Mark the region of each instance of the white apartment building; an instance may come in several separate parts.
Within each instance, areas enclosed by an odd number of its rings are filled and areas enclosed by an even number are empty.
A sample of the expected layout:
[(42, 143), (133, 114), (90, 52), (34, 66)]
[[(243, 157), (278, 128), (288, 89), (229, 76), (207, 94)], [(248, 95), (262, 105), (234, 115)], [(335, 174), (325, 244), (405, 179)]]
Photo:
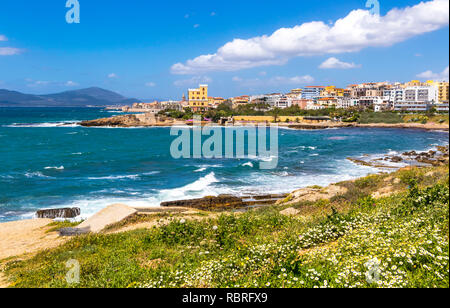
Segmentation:
[(306, 110), (318, 110), (327, 108), (327, 106), (318, 104), (314, 101), (311, 100), (307, 102)]
[(393, 88), (395, 89), (384, 90), (383, 92), (383, 96), (387, 98), (389, 102), (394, 103), (398, 101), (402, 101), (404, 98), (404, 89), (400, 88)]
[(282, 109), (287, 108), (292, 106), (292, 101), (293, 99), (289, 97), (285, 96), (281, 96), (275, 103), (274, 107), (280, 108)]
[(336, 108), (342, 109), (353, 108), (357, 108), (359, 105), (359, 100), (355, 98), (338, 98)]
[(397, 111), (418, 112), (425, 112), (429, 110), (433, 107), (433, 103), (414, 101), (401, 101), (403, 102), (398, 102), (394, 103), (394, 110)]
[(388, 98), (383, 96), (363, 96), (365, 97), (361, 97), (358, 99), (358, 103), (359, 107), (364, 108), (374, 107), (375, 110), (375, 106), (384, 106), (387, 104), (384, 102), (388, 102)]
[(406, 102), (421, 102), (434, 103), (438, 102), (438, 91), (437, 87), (433, 86), (411, 86), (413, 87), (408, 87), (404, 89), (403, 101)]

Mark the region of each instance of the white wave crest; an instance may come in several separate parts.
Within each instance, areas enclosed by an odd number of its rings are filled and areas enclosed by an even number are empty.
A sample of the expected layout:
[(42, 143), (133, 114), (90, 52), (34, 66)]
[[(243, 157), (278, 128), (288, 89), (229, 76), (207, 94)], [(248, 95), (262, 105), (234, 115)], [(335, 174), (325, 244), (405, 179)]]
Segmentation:
[(43, 169), (48, 170), (63, 170), (65, 169), (64, 166), (59, 166), (61, 167), (46, 167)]
[(71, 121), (65, 121), (61, 122), (56, 122), (36, 123), (14, 123), (9, 125), (5, 125), (2, 127), (17, 128), (45, 128), (60, 127), (71, 128), (80, 126), (79, 122)]

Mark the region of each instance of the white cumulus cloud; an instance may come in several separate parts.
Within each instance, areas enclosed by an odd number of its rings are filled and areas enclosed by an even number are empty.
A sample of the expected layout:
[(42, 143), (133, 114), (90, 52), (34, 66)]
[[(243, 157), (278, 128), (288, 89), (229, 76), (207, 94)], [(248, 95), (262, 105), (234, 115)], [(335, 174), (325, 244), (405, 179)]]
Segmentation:
[(109, 73), (107, 77), (111, 79), (118, 78), (117, 74), (113, 73), (110, 73), (110, 75)]
[(361, 66), (354, 63), (349, 63), (341, 61), (333, 56), (322, 63), (319, 67), (319, 68), (324, 69), (351, 69), (361, 67)]
[(391, 10), (384, 16), (372, 14), (367, 10), (360, 9), (352, 11), (346, 16), (331, 24), (321, 21), (315, 21), (306, 23), (289, 28), (280, 28), (270, 35), (264, 35), (247, 39), (236, 39), (225, 44), (214, 53), (199, 56), (184, 63), (175, 63), (170, 70), (175, 74), (197, 74), (209, 71), (235, 71), (248, 68), (271, 65), (283, 65), (293, 57), (357, 52), (365, 48), (390, 46), (416, 36), (437, 30), (449, 24), (449, 0), (434, 0), (432, 1), (422, 2), (414, 6)]
[(417, 77), (430, 80), (432, 79), (438, 81), (449, 81), (449, 66), (448, 66), (440, 73), (434, 73), (433, 71), (429, 70), (421, 73), (417, 75)]

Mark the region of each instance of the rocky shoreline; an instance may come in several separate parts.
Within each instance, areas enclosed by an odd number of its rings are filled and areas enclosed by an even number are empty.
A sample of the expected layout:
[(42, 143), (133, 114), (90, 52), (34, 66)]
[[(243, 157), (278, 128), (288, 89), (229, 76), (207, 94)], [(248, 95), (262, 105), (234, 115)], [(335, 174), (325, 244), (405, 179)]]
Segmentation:
[(445, 146), (439, 146), (435, 148), (438, 150), (430, 150), (426, 152), (419, 152), (415, 151), (405, 152), (399, 155), (387, 155), (381, 158), (371, 159), (367, 155), (364, 160), (364, 158), (355, 158), (349, 157), (348, 160), (360, 165), (377, 168), (388, 169), (397, 169), (401, 166), (392, 165), (391, 163), (396, 164), (404, 164), (418, 166), (439, 166), (444, 165), (449, 163), (449, 145)]
[(135, 127), (157, 127), (184, 124), (184, 122), (177, 121), (173, 119), (162, 117), (157, 116), (151, 113), (146, 113), (144, 114), (136, 114), (122, 115), (108, 118), (104, 118), (93, 120), (84, 121), (80, 122), (80, 125), (86, 127), (120, 127), (124, 128)]
[[(185, 121), (164, 117), (157, 116), (153, 113), (142, 113), (140, 114), (133, 114), (123, 115), (86, 121), (82, 121), (79, 125), (86, 127), (121, 127), (125, 128), (132, 127), (157, 127), (177, 125), (186, 125)], [(411, 123), (389, 124), (381, 123), (363, 124), (355, 123), (333, 122), (322, 122), (320, 123), (277, 123), (281, 127), (286, 127), (291, 129), (312, 130), (338, 128), (352, 128), (356, 127), (365, 128), (388, 128), (411, 129), (434, 130), (449, 131), (449, 125), (445, 124), (429, 123), (425, 124), (419, 123)]]

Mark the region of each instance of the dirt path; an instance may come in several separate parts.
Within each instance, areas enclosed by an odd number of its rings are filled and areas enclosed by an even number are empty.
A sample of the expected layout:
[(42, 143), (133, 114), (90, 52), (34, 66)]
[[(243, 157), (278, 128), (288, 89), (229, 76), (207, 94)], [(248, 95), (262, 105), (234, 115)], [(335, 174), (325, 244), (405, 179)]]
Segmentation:
[(4, 223), (0, 224), (0, 260), (1, 260), (16, 256), (29, 255), (33, 255), (40, 251), (58, 246), (68, 239), (60, 237), (57, 232), (46, 232), (52, 227), (47, 227), (53, 221), (49, 219), (34, 219), (32, 220), (27, 220)]
[(0, 270), (0, 289), (2, 288), (6, 288), (10, 285), (9, 284), (6, 279), (3, 273)]

